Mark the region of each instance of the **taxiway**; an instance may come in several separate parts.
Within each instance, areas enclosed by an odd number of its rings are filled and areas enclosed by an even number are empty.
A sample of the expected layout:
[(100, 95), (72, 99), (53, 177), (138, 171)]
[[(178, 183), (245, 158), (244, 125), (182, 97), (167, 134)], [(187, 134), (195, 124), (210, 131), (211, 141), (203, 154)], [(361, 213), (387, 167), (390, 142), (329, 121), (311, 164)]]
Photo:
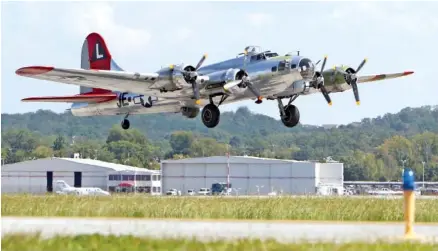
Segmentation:
[[(320, 222), (298, 221), (271, 221), (199, 220), (178, 219), (100, 218), (50, 217), (2, 217), (2, 236), (14, 233), (40, 233), (43, 238), (48, 238), (59, 234), (66, 235), (91, 234), (113, 235), (126, 235), (145, 236), (159, 238), (173, 238), (180, 237), (189, 238), (194, 237), (200, 240), (211, 241), (209, 240), (227, 239), (232, 240), (241, 238), (274, 239), (281, 242), (314, 241), (339, 242), (362, 241), (368, 242), (379, 241), (391, 242), (403, 240), (404, 223), (356, 222)], [(421, 237), (420, 241), (438, 243), (438, 223), (424, 223), (414, 225), (414, 231)]]

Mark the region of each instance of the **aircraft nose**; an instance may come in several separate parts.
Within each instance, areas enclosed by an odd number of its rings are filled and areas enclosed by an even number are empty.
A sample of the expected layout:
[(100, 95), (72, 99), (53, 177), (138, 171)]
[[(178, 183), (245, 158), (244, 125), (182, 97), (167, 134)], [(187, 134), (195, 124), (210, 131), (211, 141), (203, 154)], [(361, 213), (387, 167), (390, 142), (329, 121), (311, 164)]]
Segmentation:
[(308, 58), (302, 58), (299, 62), (298, 66), (298, 70), (299, 70), (301, 75), (303, 78), (304, 79), (309, 79), (313, 78), (315, 71), (315, 67), (312, 61)]

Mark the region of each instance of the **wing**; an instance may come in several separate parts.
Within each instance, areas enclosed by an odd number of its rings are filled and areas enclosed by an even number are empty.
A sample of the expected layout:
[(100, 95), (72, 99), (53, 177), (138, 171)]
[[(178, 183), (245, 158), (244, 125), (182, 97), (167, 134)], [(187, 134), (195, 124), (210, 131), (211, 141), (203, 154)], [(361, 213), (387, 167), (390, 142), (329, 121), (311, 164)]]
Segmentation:
[(148, 95), (155, 95), (160, 93), (158, 89), (151, 88), (158, 78), (158, 73), (136, 73), (121, 71), (94, 70), (76, 69), (67, 69), (42, 66), (32, 66), (20, 68), (16, 72), (16, 74), (22, 76), (36, 79), (53, 81), (61, 83), (87, 87), (105, 89), (115, 91), (136, 93)]
[(407, 71), (405, 72), (400, 73), (384, 74), (373, 75), (363, 76), (359, 76), (357, 82), (360, 83), (372, 82), (377, 81), (391, 79), (397, 78), (409, 75), (415, 73), (412, 71)]
[(110, 101), (118, 98), (116, 93), (105, 93), (103, 94), (84, 94), (69, 96), (56, 96), (36, 97), (32, 97), (23, 99), (20, 101), (27, 102), (52, 102), (73, 103), (97, 103)]

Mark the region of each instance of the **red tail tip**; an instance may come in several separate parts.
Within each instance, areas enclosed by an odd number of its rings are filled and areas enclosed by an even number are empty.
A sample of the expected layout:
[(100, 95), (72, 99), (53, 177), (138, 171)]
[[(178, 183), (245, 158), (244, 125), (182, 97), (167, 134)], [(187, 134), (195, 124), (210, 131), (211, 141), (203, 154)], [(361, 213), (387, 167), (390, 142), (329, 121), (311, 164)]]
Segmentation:
[(414, 73), (414, 71), (406, 71), (405, 70), (404, 75), (409, 75)]
[(30, 75), (34, 75), (43, 74), (51, 71), (55, 68), (54, 67), (36, 66), (32, 66), (28, 67), (23, 67), (15, 71), (17, 72), (14, 72), (18, 75), (23, 76)]

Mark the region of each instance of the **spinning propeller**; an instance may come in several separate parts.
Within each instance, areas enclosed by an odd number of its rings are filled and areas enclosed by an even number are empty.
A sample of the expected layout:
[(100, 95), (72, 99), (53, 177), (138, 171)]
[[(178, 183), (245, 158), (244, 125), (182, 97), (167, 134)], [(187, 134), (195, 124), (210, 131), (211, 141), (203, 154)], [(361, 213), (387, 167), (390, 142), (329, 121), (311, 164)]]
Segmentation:
[[(191, 67), (187, 70), (182, 69), (178, 71), (180, 71), (186, 81), (192, 85), (192, 87), (195, 99), (195, 103), (200, 106), (200, 95), (198, 82), (196, 80), (198, 76), (197, 70), (200, 68), (207, 57), (207, 53), (206, 55), (205, 53), (198, 63), (195, 68)], [(174, 69), (174, 65), (171, 65), (170, 68), (172, 70)]]
[(358, 79), (356, 75), (362, 68), (366, 62), (367, 61), (366, 57), (357, 68), (356, 70), (350, 68), (345, 71), (341, 69), (339, 69), (335, 67), (334, 70), (339, 72), (345, 75), (345, 79), (348, 84), (352, 87), (354, 95), (356, 102), (357, 105), (361, 105), (360, 104), (359, 94), (357, 84), (357, 79)]
[(235, 86), (240, 85), (244, 88), (248, 87), (252, 93), (256, 96), (257, 100), (254, 102), (257, 104), (261, 104), (262, 102), (262, 97), (259, 90), (257, 89), (251, 81), (246, 71), (247, 54), (249, 53), (245, 49), (244, 54), (244, 62), (243, 69), (241, 70), (245, 71), (245, 73), (241, 80), (238, 80), (230, 82), (224, 85), (223, 87), (225, 91)]
[[(313, 83), (315, 88), (319, 88), (321, 91), (324, 97), (329, 105), (332, 105), (332, 102), (330, 97), (324, 85), (324, 78), (323, 74), (324, 68), (326, 64), (327, 58), (327, 56), (325, 56), (322, 64), (321, 69), (318, 73), (318, 71), (315, 72)], [(318, 64), (320, 61), (320, 60), (316, 63)]]

